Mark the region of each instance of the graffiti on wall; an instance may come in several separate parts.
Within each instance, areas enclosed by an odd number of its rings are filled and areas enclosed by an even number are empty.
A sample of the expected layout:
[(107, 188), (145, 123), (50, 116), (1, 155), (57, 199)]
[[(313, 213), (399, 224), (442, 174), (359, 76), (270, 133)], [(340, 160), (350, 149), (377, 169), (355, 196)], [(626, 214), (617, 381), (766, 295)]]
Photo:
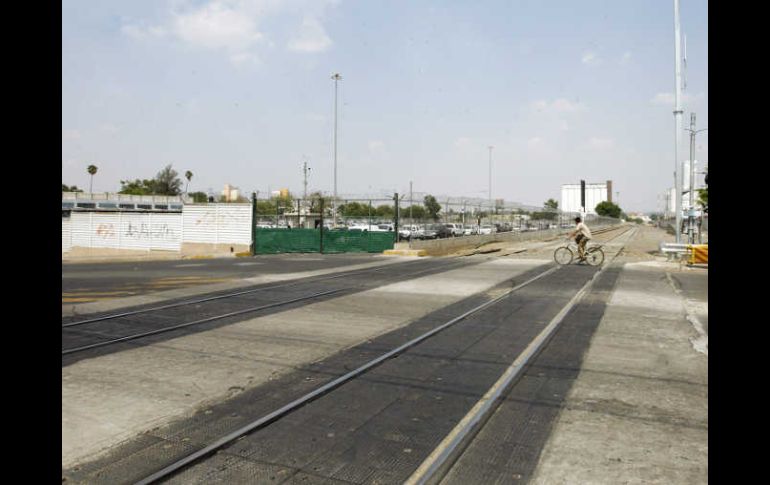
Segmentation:
[(166, 224), (158, 224), (153, 227), (147, 223), (135, 224), (130, 221), (124, 235), (125, 237), (137, 240), (170, 240), (175, 239), (175, 232)]
[(96, 231), (97, 236), (103, 239), (110, 239), (115, 237), (115, 229), (113, 223), (102, 223), (97, 226)]

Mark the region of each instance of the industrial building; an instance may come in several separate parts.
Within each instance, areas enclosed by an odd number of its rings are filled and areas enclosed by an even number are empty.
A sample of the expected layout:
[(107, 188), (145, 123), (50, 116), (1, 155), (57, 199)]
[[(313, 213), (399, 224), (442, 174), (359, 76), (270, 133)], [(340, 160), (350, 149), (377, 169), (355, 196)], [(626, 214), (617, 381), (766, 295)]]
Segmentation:
[[(690, 186), (690, 175), (689, 160), (682, 161), (682, 176), (683, 180), (682, 185), (682, 205), (683, 217), (686, 217), (686, 213), (690, 208), (689, 190)], [(699, 195), (698, 190), (706, 188), (704, 171), (699, 171), (699, 162), (695, 159), (695, 196), (694, 194), (696, 212), (701, 208), (698, 203)], [(666, 216), (675, 217), (676, 212), (675, 205), (676, 188), (670, 187), (665, 195), (665, 212)]]
[(570, 212), (590, 214), (596, 214), (595, 209), (596, 205), (604, 201), (613, 202), (612, 195), (612, 181), (609, 180), (604, 183), (585, 183), (585, 208), (581, 204), (581, 184), (565, 184), (561, 186), (561, 200), (559, 208), (565, 212)]

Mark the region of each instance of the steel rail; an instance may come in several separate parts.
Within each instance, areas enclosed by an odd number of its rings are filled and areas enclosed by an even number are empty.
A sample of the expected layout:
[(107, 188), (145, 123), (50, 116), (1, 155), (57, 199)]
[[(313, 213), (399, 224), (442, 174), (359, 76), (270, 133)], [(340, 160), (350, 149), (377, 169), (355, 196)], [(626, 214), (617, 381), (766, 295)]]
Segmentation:
[(498, 302), (512, 293), (560, 269), (561, 268), (550, 263), (551, 268), (508, 290), (495, 298), (477, 306), (421, 335), (347, 373), (270, 413), (228, 434), (209, 445), (178, 460), (160, 470), (137, 482), (136, 485), (145, 485), (169, 476), (184, 467), (210, 454), (234, 441), (240, 437), (273, 422), (291, 412), (326, 394), (334, 389), (390, 359), (394, 358), (409, 349), (471, 315), (480, 311)]
[[(349, 271), (347, 272), (343, 271), (335, 275), (315, 278), (311, 277), (276, 285), (258, 288), (191, 300), (187, 300), (153, 307), (106, 315), (78, 321), (66, 323), (61, 325), (62, 328), (66, 328), (133, 315), (183, 306), (201, 303), (239, 296), (272, 289), (288, 287), (306, 283), (310, 283), (328, 280), (365, 273), (385, 270), (395, 266), (408, 265), (420, 262), (422, 261), (409, 261), (398, 264), (387, 264), (380, 267)], [(616, 229), (616, 227), (611, 227), (594, 232), (600, 234)]]
[[(538, 355), (551, 339), (566, 316), (591, 288), (597, 279), (614, 261), (622, 251), (622, 246), (608, 264), (596, 272), (581, 288), (503, 373), (495, 383), (457, 425), (422, 463), (404, 483), (408, 485), (421, 485), (438, 483), (444, 478), (478, 433), (486, 424), (493, 413), (498, 408), (501, 399), (519, 379), (530, 361)], [(626, 234), (628, 230), (617, 236)]]
[[(383, 270), (399, 264), (387, 264), (382, 266), (374, 268), (367, 268), (348, 272), (344, 272), (331, 276), (312, 279), (314, 277), (305, 278), (287, 283), (265, 287), (261, 287), (242, 291), (198, 299), (179, 302), (125, 312), (107, 315), (79, 321), (62, 324), (62, 328), (65, 328), (90, 323), (155, 311), (227, 298), (278, 288), (333, 279), (363, 273)], [(401, 264), (412, 264), (419, 261), (408, 261)]]
[(105, 341), (74, 348), (63, 350), (62, 355), (70, 354), (86, 350), (105, 346), (171, 331), (191, 326), (209, 322), (229, 317), (284, 305), (344, 291), (346, 289), (342, 288), (313, 294), (294, 299), (276, 302), (256, 307), (249, 308), (211, 317), (154, 330), (126, 336), (115, 339)]
[[(317, 297), (361, 288), (367, 284), (363, 284), (317, 293), (307, 296), (285, 301), (273, 303), (241, 310), (224, 314), (162, 328), (154, 330), (103, 341), (79, 347), (63, 350), (61, 355), (66, 355), (82, 351), (137, 339), (195, 325), (206, 323), (220, 319), (270, 308), (310, 299)], [(473, 264), (466, 261), (454, 261), (437, 268), (428, 268), (424, 270), (410, 273), (409, 276), (413, 277), (420, 274), (440, 269), (445, 269), (450, 270), (455, 268)], [(400, 276), (402, 275), (393, 275), (385, 278), (391, 278)]]
[[(181, 469), (216, 451), (243, 436), (257, 429), (265, 426), (277, 420), (295, 410), (324, 395), (347, 382), (381, 364), (385, 361), (397, 356), (414, 346), (473, 314), (498, 302), (512, 293), (527, 285), (560, 269), (560, 266), (549, 263), (551, 268), (508, 290), (494, 299), (490, 300), (431, 330), (341, 376), (309, 393), (254, 421), (232, 432), (201, 449), (190, 454), (168, 465), (162, 469), (137, 482), (136, 485), (146, 485), (169, 476)], [(610, 239), (611, 240), (628, 232), (624, 231)], [(492, 256), (484, 259), (488, 260), (497, 256)]]

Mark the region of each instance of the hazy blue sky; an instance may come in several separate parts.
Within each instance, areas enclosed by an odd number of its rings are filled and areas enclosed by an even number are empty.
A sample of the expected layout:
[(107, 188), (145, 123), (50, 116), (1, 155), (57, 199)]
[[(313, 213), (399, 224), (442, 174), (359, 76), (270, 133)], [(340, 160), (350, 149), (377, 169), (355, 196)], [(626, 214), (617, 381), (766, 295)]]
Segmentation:
[[(333, 191), (334, 71), (344, 76), (339, 85), (338, 188), (340, 194), (407, 192), (411, 179), (415, 191), (469, 197), (487, 197), (489, 145), (494, 145), (492, 197), (538, 206), (548, 198), (560, 199), (560, 184), (612, 180), (624, 209), (649, 211), (660, 207), (658, 196), (673, 183), (674, 135), (673, 129), (674, 53), (673, 0), (456, 1), (438, 0), (202, 0), (62, 1), (62, 182), (88, 189), (87, 164), (98, 165), (93, 191), (118, 191), (121, 179), (151, 178), (169, 162), (181, 174), (190, 169), (194, 175), (189, 191), (220, 191), (227, 182), (247, 193), (284, 187), (301, 194), (303, 156), (310, 160), (309, 190)], [(687, 82), (684, 121), (695, 111), (699, 128), (708, 127), (708, 5), (706, 0), (681, 0), (681, 30), (687, 37)], [(708, 131), (698, 135), (696, 159), (708, 161)]]

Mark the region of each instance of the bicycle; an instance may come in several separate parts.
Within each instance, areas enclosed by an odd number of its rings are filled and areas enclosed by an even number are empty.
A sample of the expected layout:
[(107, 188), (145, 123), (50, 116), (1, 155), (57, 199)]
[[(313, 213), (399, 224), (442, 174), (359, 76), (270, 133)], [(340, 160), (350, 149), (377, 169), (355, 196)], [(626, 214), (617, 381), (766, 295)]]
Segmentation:
[[(566, 265), (571, 264), (576, 255), (579, 254), (577, 245), (571, 238), (566, 246), (557, 247), (554, 253), (554, 259), (557, 264), (562, 265)], [(601, 245), (592, 245), (585, 248), (585, 257), (583, 261), (592, 266), (598, 266), (602, 264), (605, 256)]]

